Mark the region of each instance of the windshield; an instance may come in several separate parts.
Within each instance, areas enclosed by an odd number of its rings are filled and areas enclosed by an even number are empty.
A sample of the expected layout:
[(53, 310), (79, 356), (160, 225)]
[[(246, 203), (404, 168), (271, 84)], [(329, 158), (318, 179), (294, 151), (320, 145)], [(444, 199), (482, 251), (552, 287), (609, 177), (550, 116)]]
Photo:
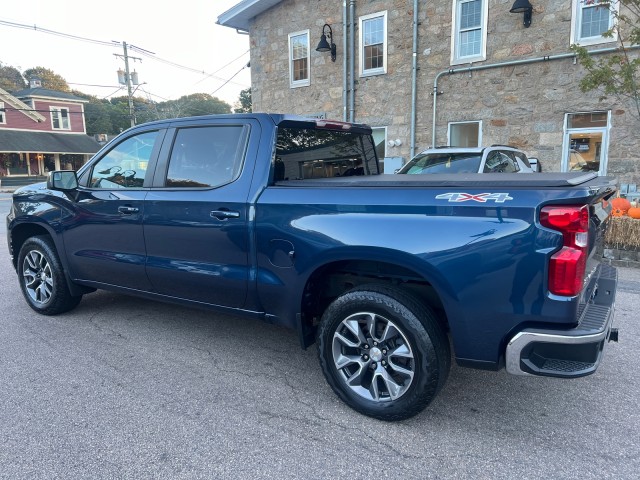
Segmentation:
[(481, 153), (442, 153), (437, 153), (419, 154), (397, 172), (399, 174), (447, 173), (478, 173), (482, 157)]

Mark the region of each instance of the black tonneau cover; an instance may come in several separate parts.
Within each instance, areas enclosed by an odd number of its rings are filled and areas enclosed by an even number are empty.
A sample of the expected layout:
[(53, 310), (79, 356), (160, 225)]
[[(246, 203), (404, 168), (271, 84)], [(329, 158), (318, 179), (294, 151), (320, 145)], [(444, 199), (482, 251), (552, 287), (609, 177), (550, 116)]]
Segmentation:
[[(571, 172), (569, 173), (557, 173), (509, 174), (505, 173), (443, 174), (420, 174), (410, 175), (388, 174), (365, 176), (358, 176), (280, 181), (276, 183), (277, 186), (304, 187), (320, 187), (324, 186), (339, 187), (463, 187), (471, 188), (500, 187), (555, 188), (577, 186), (598, 178), (597, 174), (593, 172)], [(598, 186), (609, 185), (613, 186), (617, 183), (613, 177), (599, 177), (600, 181), (596, 182)]]

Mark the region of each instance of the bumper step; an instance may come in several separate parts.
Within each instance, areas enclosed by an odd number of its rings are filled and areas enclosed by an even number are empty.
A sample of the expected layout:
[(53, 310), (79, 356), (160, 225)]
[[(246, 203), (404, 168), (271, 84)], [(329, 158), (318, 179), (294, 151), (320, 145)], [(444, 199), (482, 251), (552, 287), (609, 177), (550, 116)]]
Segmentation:
[(595, 372), (601, 360), (606, 340), (617, 341), (617, 330), (612, 328), (617, 278), (617, 269), (608, 265), (601, 265), (600, 274), (597, 278), (597, 290), (590, 303), (580, 306), (578, 327), (562, 331), (546, 329), (526, 329), (515, 335), (508, 344), (506, 350), (506, 367), (508, 372), (517, 375), (532, 375), (571, 378), (581, 377)]

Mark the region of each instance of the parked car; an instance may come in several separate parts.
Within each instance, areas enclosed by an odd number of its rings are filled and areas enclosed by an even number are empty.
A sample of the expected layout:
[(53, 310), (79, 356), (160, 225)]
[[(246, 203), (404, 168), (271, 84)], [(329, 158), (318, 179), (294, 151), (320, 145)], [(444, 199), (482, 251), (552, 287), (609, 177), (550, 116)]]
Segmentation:
[[(163, 120), (131, 128), (109, 143), (78, 171), (51, 171), (48, 181), (16, 190), (7, 220), (7, 244), (25, 302), (41, 315), (57, 315), (77, 307), (83, 295), (102, 289), (259, 319), (295, 330), (304, 349), (317, 342), (319, 361), (327, 382), (340, 398), (359, 412), (384, 420), (399, 420), (420, 412), (446, 383), (452, 355), (460, 365), (487, 370), (506, 368), (510, 374), (576, 378), (596, 371), (607, 340), (618, 338), (612, 326), (617, 279), (616, 269), (598, 260), (615, 190), (615, 179), (590, 173), (427, 175), (381, 175), (370, 126), (259, 113)], [(512, 158), (513, 149), (493, 148), (473, 153), (482, 166), (488, 154)], [(363, 175), (343, 175), (350, 168), (362, 168)]]
[(467, 148), (451, 147), (428, 149), (418, 154), (395, 173), (402, 174), (427, 174), (450, 173), (533, 173), (539, 170), (537, 160), (535, 166), (531, 165), (525, 153), (512, 147), (495, 145), (490, 147)]

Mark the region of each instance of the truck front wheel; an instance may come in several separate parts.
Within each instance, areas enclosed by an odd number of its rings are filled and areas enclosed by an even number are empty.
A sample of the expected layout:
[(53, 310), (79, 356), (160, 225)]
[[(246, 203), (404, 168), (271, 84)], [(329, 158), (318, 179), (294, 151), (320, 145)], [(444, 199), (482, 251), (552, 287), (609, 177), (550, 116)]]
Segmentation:
[(450, 366), (450, 350), (448, 340), (431, 309), (400, 288), (384, 285), (366, 285), (350, 291), (337, 298), (324, 312), (318, 332), (318, 350), (321, 367), (330, 386), (343, 401), (360, 413), (383, 420), (391, 421), (408, 418), (422, 411), (433, 399), (445, 383)]
[(54, 315), (68, 311), (76, 307), (81, 300), (82, 296), (72, 296), (67, 285), (62, 265), (50, 238), (45, 236), (37, 236), (27, 239), (20, 250), (17, 263), (19, 280), (22, 292), (30, 307), (37, 312), (46, 315)]

